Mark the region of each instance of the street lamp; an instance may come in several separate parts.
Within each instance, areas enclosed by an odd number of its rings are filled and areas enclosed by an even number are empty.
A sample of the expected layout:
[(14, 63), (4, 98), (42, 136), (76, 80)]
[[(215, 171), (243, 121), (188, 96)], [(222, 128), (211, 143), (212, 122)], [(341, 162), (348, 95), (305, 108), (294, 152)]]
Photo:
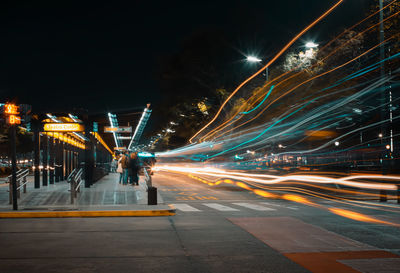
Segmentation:
[(333, 144), (335, 144), (335, 146), (339, 146), (340, 143), (337, 141)]
[(247, 56), (246, 60), (249, 62), (261, 62), (262, 60), (254, 56)]
[(317, 44), (313, 42), (308, 42), (304, 45), (308, 48), (314, 48), (318, 47), (318, 44)]
[[(247, 56), (246, 59), (247, 62), (253, 63), (257, 63), (262, 61), (262, 60), (254, 56)], [(268, 81), (268, 67), (266, 67), (266, 81)]]

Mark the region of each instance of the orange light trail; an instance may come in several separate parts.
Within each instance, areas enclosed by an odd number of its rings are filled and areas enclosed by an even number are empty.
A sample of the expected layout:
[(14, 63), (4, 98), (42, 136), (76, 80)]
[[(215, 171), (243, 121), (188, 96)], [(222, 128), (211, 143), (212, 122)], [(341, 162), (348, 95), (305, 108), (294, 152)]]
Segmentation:
[[(237, 110), (239, 111), (228, 120), (214, 129), (201, 138), (202, 142), (208, 139), (213, 135), (222, 130), (231, 124), (238, 121), (243, 117), (240, 117), (229, 124), (228, 123), (234, 119), (234, 117), (241, 111)], [(355, 38), (372, 29), (380, 24), (380, 21), (359, 33), (354, 37), (353, 37), (348, 41), (335, 49), (317, 63), (310, 67), (315, 67), (319, 63), (324, 61), (335, 53), (341, 48), (352, 41)], [(261, 111), (258, 115), (247, 121), (223, 133), (224, 134), (228, 132), (232, 131), (250, 122), (259, 117), (272, 103), (271, 103)], [(295, 74), (294, 74), (280, 82), (275, 85), (275, 89), (282, 84), (295, 77), (303, 73), (305, 71), (303, 70)], [(321, 51), (327, 47), (336, 40), (346, 33), (345, 31), (331, 41), (321, 49)], [(363, 20), (354, 25), (347, 30), (350, 30), (364, 21), (368, 19), (379, 12), (379, 10), (373, 14), (372, 14)], [(400, 13), (399, 11), (384, 19), (383, 22), (392, 18)], [(273, 80), (274, 82), (283, 76), (293, 71), (293, 70), (286, 72)], [(313, 79), (308, 80), (303, 82), (293, 88), (295, 89), (304, 84), (308, 82)], [(396, 1), (393, 1), (382, 9), (382, 10), (386, 8)], [(254, 104), (261, 99), (262, 95), (255, 100)], [(254, 96), (258, 95), (255, 94), (247, 100), (247, 102)], [(390, 38), (386, 40), (388, 40), (395, 37), (397, 35), (394, 35)], [(273, 101), (275, 102), (281, 98), (282, 96)], [(272, 84), (272, 81), (266, 84)], [(215, 138), (218, 138), (222, 135), (219, 135)]]
[(374, 183), (370, 182), (368, 183), (355, 181), (351, 181), (360, 178), (365, 179), (380, 179), (394, 181), (400, 181), (400, 176), (375, 175), (351, 176), (339, 178), (311, 175), (288, 175), (282, 176), (259, 174), (251, 174), (227, 171), (214, 168), (179, 167), (175, 166), (161, 165), (154, 168), (155, 171), (159, 170), (185, 173), (199, 175), (204, 175), (214, 177), (221, 177), (249, 182), (255, 182), (263, 184), (277, 184), (286, 181), (299, 181), (308, 183), (327, 184), (336, 184), (358, 188), (381, 190), (397, 190), (397, 185), (388, 183)]
[[(303, 196), (296, 194), (282, 194), (282, 195), (271, 193), (271, 192), (251, 187), (242, 182), (235, 182), (231, 180), (227, 179), (218, 180), (217, 182), (209, 182), (206, 180), (189, 174), (189, 177), (195, 179), (211, 186), (215, 186), (221, 183), (233, 184), (239, 187), (252, 192), (257, 195), (264, 197), (264, 198), (279, 199), (287, 200), (293, 202), (326, 210), (336, 215), (357, 221), (378, 224), (390, 225), (391, 226), (400, 227), (400, 224), (395, 223), (387, 221), (380, 220), (374, 217), (357, 212), (346, 209), (330, 207), (328, 207), (318, 204)], [(306, 193), (315, 197), (324, 199), (329, 200), (333, 199), (326, 198), (315, 194)], [(348, 204), (350, 203), (339, 200), (334, 200), (333, 201), (341, 203)], [(399, 211), (388, 210), (384, 211), (398, 212)], [(284, 190), (280, 188), (274, 190)], [(360, 207), (367, 207), (365, 206), (357, 205)], [(295, 189), (291, 189), (291, 191), (296, 191)], [(298, 192), (303, 193), (302, 191), (298, 190)]]
[(192, 143), (192, 140), (200, 133), (216, 120), (219, 115), (226, 104), (238, 91), (242, 87), (248, 82), (261, 73), (268, 67), (286, 51), (289, 47), (305, 33), (325, 17), (329, 14), (345, 0), (340, 0), (313, 22), (305, 28), (299, 33), (285, 46), (276, 54), (274, 58), (273, 58), (262, 68), (254, 74), (240, 84), (230, 95), (224, 102), (219, 109), (212, 120), (208, 123), (202, 128), (194, 135), (190, 138), (189, 142)]
[[(247, 124), (256, 119), (266, 110), (272, 105), (279, 100), (285, 96), (289, 94), (301, 86), (311, 81), (330, 73), (347, 65), (357, 60), (361, 57), (365, 55), (378, 47), (382, 44), (383, 44), (394, 38), (394, 37), (399, 35), (397, 34), (390, 37), (384, 41), (374, 46), (353, 59), (346, 62), (328, 71), (326, 71), (322, 73), (312, 77), (300, 83), (293, 87), (277, 98), (272, 101), (261, 111), (254, 117), (239, 125), (228, 130), (223, 133), (223, 135), (236, 129), (246, 124)], [(274, 87), (276, 88), (280, 83), (279, 83)], [(396, 14), (400, 13), (400, 11), (396, 13)], [(217, 138), (221, 136), (220, 134)]]

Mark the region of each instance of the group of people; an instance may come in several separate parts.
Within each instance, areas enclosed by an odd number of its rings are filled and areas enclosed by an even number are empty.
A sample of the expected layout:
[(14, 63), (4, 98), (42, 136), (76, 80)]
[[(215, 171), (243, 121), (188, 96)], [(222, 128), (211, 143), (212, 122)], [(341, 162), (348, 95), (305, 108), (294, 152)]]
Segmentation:
[(133, 186), (138, 185), (139, 185), (139, 178), (138, 174), (140, 166), (139, 164), (137, 152), (135, 152), (129, 153), (128, 151), (124, 151), (118, 158), (117, 169), (116, 168), (117, 173), (120, 173), (119, 182), (120, 184), (127, 185), (129, 184)]

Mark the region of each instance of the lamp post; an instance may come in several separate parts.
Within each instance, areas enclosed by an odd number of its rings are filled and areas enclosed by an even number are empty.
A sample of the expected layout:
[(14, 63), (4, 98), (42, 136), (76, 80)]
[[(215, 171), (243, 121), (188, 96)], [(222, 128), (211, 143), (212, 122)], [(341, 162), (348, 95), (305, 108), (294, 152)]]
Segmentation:
[[(254, 56), (247, 56), (246, 61), (252, 63), (260, 63), (262, 60)], [(268, 67), (266, 67), (266, 81), (268, 81)]]

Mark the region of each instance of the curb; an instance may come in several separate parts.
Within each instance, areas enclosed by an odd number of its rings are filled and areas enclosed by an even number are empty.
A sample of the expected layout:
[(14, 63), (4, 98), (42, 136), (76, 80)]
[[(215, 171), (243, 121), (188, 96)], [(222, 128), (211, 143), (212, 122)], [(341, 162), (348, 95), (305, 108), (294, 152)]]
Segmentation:
[(165, 210), (133, 210), (99, 211), (42, 211), (20, 212), (0, 212), (0, 219), (3, 218), (55, 218), (88, 217), (143, 217), (166, 216), (172, 216), (176, 214), (175, 209), (167, 209)]

